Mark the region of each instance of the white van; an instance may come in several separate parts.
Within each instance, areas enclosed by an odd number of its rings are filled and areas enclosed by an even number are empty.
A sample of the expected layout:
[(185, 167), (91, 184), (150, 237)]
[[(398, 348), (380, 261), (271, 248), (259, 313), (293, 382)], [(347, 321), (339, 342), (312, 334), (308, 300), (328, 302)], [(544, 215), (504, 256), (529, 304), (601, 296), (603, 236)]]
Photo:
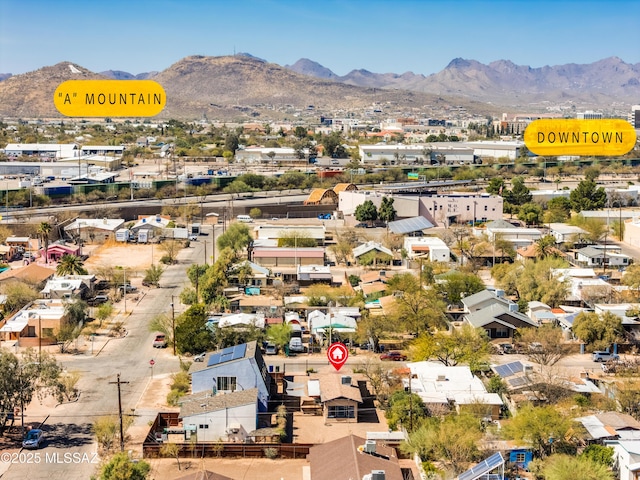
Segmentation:
[(594, 351), (592, 355), (592, 360), (595, 362), (606, 362), (612, 360), (616, 360), (616, 361), (620, 359), (619, 355), (605, 351)]
[(252, 223), (253, 221), (253, 219), (248, 215), (238, 215), (237, 218), (238, 221), (246, 223)]

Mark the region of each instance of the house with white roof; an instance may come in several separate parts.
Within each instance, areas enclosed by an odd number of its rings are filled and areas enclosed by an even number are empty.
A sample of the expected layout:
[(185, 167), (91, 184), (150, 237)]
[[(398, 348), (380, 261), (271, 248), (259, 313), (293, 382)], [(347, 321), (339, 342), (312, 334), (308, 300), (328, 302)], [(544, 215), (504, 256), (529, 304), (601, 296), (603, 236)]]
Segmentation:
[(98, 219), (88, 218), (79, 218), (64, 227), (65, 234), (69, 238), (75, 239), (80, 238), (82, 241), (94, 243), (101, 243), (111, 239), (115, 239), (115, 232), (121, 228), (125, 224), (125, 219), (114, 219), (102, 218)]
[(422, 361), (420, 362), (408, 362), (407, 366), (411, 373), (411, 378), (402, 380), (405, 386), (418, 395), (427, 406), (434, 405), (445, 405), (454, 404), (457, 410), (460, 411), (470, 405), (487, 405), (487, 416), (498, 420), (503, 403), (499, 395), (487, 392), (483, 382), (473, 374), (468, 366), (445, 366), (440, 363)]
[(550, 234), (555, 238), (557, 244), (573, 242), (578, 238), (585, 236), (588, 233), (585, 230), (577, 226), (570, 225), (563, 223), (549, 223)]
[(408, 258), (412, 259), (419, 258), (425, 258), (432, 262), (440, 261), (441, 262), (449, 262), (451, 258), (449, 247), (439, 237), (404, 237), (404, 249), (407, 253)]
[(60, 299), (39, 299), (29, 304), (12, 316), (3, 321), (3, 325), (0, 328), (0, 337), (4, 340), (17, 340), (20, 347), (35, 347), (41, 345), (48, 345), (55, 344), (56, 340), (55, 336), (60, 329), (61, 325), (67, 318), (67, 314), (64, 302)]

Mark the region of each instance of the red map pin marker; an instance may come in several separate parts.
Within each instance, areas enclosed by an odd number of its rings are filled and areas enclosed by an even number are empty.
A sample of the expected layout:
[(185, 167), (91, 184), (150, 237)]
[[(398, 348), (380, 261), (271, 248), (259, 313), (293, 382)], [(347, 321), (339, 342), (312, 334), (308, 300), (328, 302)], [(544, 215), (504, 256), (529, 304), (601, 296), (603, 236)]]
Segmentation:
[(343, 343), (337, 342), (332, 344), (327, 351), (327, 356), (329, 361), (338, 372), (342, 366), (346, 363), (348, 356), (348, 349)]

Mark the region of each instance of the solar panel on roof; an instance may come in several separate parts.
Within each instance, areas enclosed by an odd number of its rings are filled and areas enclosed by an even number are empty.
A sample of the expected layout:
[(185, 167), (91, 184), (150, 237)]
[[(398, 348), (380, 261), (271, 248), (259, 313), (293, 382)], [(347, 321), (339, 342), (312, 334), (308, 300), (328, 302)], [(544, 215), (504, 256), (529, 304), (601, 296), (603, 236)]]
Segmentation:
[(512, 362), (507, 364), (501, 365), (494, 367), (494, 371), (502, 378), (506, 378), (514, 375), (523, 371), (524, 369), (523, 364), (519, 361), (515, 361), (517, 362)]
[(488, 473), (494, 469), (504, 464), (504, 459), (499, 451), (498, 452), (473, 467), (467, 471), (458, 476), (458, 480), (474, 480)]
[(525, 377), (515, 377), (517, 378), (509, 379), (508, 382), (512, 387), (516, 387), (520, 386), (525, 385), (529, 382), (528, 381)]
[(419, 231), (426, 229), (432, 228), (434, 225), (424, 217), (420, 216), (416, 217), (400, 220), (394, 221), (388, 223), (389, 228), (393, 233), (400, 234), (404, 234)]
[(240, 359), (245, 357), (247, 344), (242, 344), (234, 346), (225, 348), (219, 352), (212, 354), (209, 359), (207, 366), (211, 366), (216, 365), (230, 361)]

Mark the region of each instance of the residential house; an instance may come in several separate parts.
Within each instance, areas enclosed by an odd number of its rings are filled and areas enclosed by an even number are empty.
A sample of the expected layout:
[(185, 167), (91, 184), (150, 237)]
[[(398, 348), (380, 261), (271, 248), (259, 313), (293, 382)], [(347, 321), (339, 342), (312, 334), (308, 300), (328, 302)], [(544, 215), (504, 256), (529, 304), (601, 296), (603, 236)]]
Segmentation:
[(19, 281), (28, 283), (35, 286), (38, 288), (42, 288), (48, 279), (55, 275), (55, 270), (33, 263), (20, 267), (7, 270), (0, 273), (0, 284), (13, 281)]
[(326, 423), (338, 422), (357, 423), (358, 419), (358, 407), (363, 402), (360, 390), (357, 385), (352, 385), (352, 376), (330, 374), (320, 376), (319, 380), (320, 394), (320, 400), (322, 407), (324, 419)]
[(584, 306), (586, 303), (599, 302), (603, 300), (602, 295), (608, 298), (612, 288), (610, 284), (597, 276), (592, 268), (569, 268), (567, 269), (553, 269), (552, 274), (556, 277), (559, 282), (566, 282), (568, 286), (569, 294), (564, 300), (564, 304), (571, 306)]
[(258, 426), (258, 415), (259, 405), (258, 398), (259, 392), (258, 388), (252, 388), (245, 390), (237, 390), (224, 394), (215, 394), (210, 391), (204, 391), (180, 398), (180, 416), (185, 430), (195, 434), (198, 442), (208, 442), (223, 441), (244, 443), (248, 437)]
[(333, 333), (354, 334), (357, 327), (357, 321), (355, 317), (339, 313), (330, 312), (325, 314), (319, 310), (313, 310), (307, 314), (307, 322), (311, 335), (315, 337), (317, 343), (322, 343), (323, 339), (329, 336), (329, 332)]
[(18, 252), (18, 251), (15, 247), (7, 245), (0, 245), (0, 260), (5, 263), (7, 263), (12, 260), (17, 256)]
[(363, 438), (352, 435), (332, 441), (313, 446), (307, 457), (309, 464), (309, 475), (304, 477), (313, 480), (326, 480), (359, 479), (371, 478), (371, 480), (404, 480), (403, 470), (400, 466), (395, 450), (374, 441), (368, 441)]
[(609, 446), (614, 448), (614, 456), (613, 454), (614, 464), (618, 472), (618, 476), (619, 480), (640, 480), (640, 441), (636, 440), (617, 440), (609, 442), (605, 442), (605, 446)]
[[(527, 246), (518, 248), (516, 251), (516, 259), (522, 261), (530, 259), (533, 260), (537, 260), (540, 256), (540, 252), (536, 244), (533, 243)], [(548, 251), (548, 254), (563, 258), (565, 255), (565, 253), (555, 247), (551, 247)]]
[(46, 251), (42, 249), (42, 253), (46, 258), (46, 263), (57, 262), (65, 255), (81, 256), (81, 247), (76, 245), (70, 245), (59, 243), (54, 243), (49, 245)]
[(3, 320), (0, 330), (0, 336), (4, 341), (17, 340), (19, 347), (32, 347), (55, 344), (56, 340), (55, 336), (63, 323), (67, 318), (65, 305), (61, 299), (41, 299), (29, 304), (13, 315)]
[(96, 243), (102, 243), (111, 239), (115, 239), (115, 232), (123, 227), (125, 219), (109, 219), (105, 218), (99, 219), (83, 218), (79, 218), (64, 227), (65, 235), (69, 238), (82, 240), (83, 242)]
[(511, 301), (504, 297), (504, 290), (492, 290), (486, 289), (463, 298), (461, 301), (465, 313), (472, 313), (495, 304), (499, 304), (512, 309), (517, 307)]
[(267, 412), (267, 403), (270, 392), (270, 378), (268, 374), (266, 365), (256, 341), (230, 347), (207, 354), (202, 362), (194, 362), (191, 366), (189, 371), (192, 379), (192, 393), (197, 393), (205, 391), (217, 393), (229, 393), (242, 390), (258, 389), (258, 409), (262, 412)]
[(44, 298), (55, 299), (60, 299), (81, 298), (85, 297), (88, 290), (86, 286), (81, 279), (73, 279), (62, 277), (53, 277), (47, 281), (44, 288), (40, 292)]
[(573, 251), (572, 259), (575, 264), (581, 267), (603, 267), (607, 266), (613, 268), (623, 267), (628, 266), (631, 262), (631, 258), (627, 255), (609, 250), (609, 251), (591, 246), (588, 246), (581, 249)]
[(296, 247), (295, 243), (296, 233), (300, 238), (313, 239), (319, 247), (325, 244), (326, 227), (322, 225), (266, 225), (257, 225), (254, 229), (254, 236), (256, 240), (276, 240), (287, 237), (294, 237), (294, 247)]
[(618, 412), (609, 411), (574, 419), (583, 425), (589, 436), (588, 441), (592, 443), (596, 442), (601, 443), (605, 440), (612, 440), (616, 439), (629, 440), (640, 440), (640, 423), (630, 415)]
[[(636, 303), (606, 304), (608, 303), (595, 303), (593, 306), (595, 312), (601, 315), (608, 312), (620, 318), (622, 322), (622, 326), (629, 337), (640, 341), (640, 320), (638, 315), (633, 314), (633, 310), (638, 311), (640, 308), (640, 304)], [(632, 313), (632, 315), (628, 317), (627, 313)]]
[(297, 270), (297, 281), (300, 286), (307, 286), (316, 283), (325, 283), (329, 284), (333, 283), (333, 278), (330, 266), (318, 265), (298, 265)]
[(325, 263), (325, 252), (324, 247), (297, 247), (255, 246), (251, 251), (251, 260), (256, 263), (265, 267), (293, 267), (299, 265), (316, 265)]
[(449, 247), (438, 237), (404, 237), (404, 249), (406, 252), (409, 259), (425, 259), (431, 262), (449, 262), (451, 259)]
[(378, 242), (370, 241), (353, 248), (352, 252), (354, 259), (359, 263), (363, 263), (363, 257), (372, 257), (370, 262), (365, 262), (369, 264), (373, 263), (374, 266), (378, 264), (390, 264), (393, 259), (393, 252)]
[(527, 306), (527, 316), (539, 324), (547, 323), (556, 324), (557, 320), (556, 315), (552, 311), (551, 307), (541, 302), (537, 301), (530, 301)]
[(587, 232), (583, 229), (577, 226), (570, 225), (562, 223), (550, 223), (549, 226), (550, 234), (553, 235), (556, 241), (556, 244), (569, 243), (574, 243), (581, 238), (587, 235)]
[(512, 244), (516, 249), (528, 246), (540, 239), (542, 237), (542, 233), (539, 229), (517, 227), (513, 226), (507, 227), (498, 226), (498, 227), (491, 226), (491, 224), (487, 224), (484, 228), (475, 228), (473, 232), (475, 236), (481, 236), (486, 233), (489, 242), (493, 242), (498, 239), (506, 241)]
[(411, 374), (409, 379), (402, 379), (405, 386), (420, 397), (428, 408), (440, 407), (445, 408), (453, 404), (458, 412), (472, 406), (484, 405), (487, 409), (485, 416), (498, 420), (503, 402), (498, 395), (488, 393), (482, 381), (472, 373), (468, 366), (445, 366), (439, 363), (422, 361), (406, 363)]
[[(37, 238), (33, 240), (29, 237), (10, 236), (6, 238), (5, 243), (8, 246), (16, 248), (18, 251), (22, 252), (34, 250), (38, 250), (38, 243)], [(35, 245), (31, 243), (35, 241)]]
[(489, 306), (463, 316), (463, 321), (475, 328), (483, 328), (490, 339), (512, 339), (515, 331), (520, 328), (538, 327), (538, 323), (528, 317), (501, 304), (496, 303)]

